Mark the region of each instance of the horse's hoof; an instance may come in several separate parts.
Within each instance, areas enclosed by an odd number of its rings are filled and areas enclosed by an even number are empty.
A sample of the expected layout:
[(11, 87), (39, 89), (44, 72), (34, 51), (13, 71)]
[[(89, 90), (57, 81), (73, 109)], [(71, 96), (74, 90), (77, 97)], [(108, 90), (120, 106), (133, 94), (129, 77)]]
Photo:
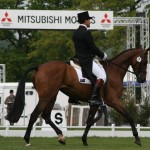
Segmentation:
[(84, 146), (88, 146), (87, 140), (83, 137), (82, 136), (82, 141)]
[(87, 142), (83, 142), (84, 147), (85, 146), (88, 146), (88, 143)]
[(31, 144), (29, 143), (24, 146), (28, 147), (32, 145)]
[(135, 139), (134, 143), (140, 146), (142, 146), (140, 139)]
[(57, 135), (59, 136), (58, 140), (60, 144), (65, 145), (66, 144), (65, 137), (61, 134), (62, 135)]
[(66, 142), (64, 141), (59, 140), (59, 143), (63, 145), (66, 145)]

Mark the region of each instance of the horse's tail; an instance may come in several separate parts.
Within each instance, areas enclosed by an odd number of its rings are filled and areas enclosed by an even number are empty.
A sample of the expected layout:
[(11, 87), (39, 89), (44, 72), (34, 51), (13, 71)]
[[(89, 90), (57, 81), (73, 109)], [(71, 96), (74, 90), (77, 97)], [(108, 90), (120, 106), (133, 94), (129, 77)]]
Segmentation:
[(26, 71), (20, 80), (19, 83), (17, 90), (17, 91), (14, 104), (12, 109), (11, 111), (5, 118), (11, 122), (18, 122), (19, 118), (20, 118), (22, 113), (24, 109), (25, 103), (25, 83), (26, 77), (30, 71), (35, 70), (37, 71), (39, 66), (34, 66), (36, 67), (32, 67), (27, 70)]

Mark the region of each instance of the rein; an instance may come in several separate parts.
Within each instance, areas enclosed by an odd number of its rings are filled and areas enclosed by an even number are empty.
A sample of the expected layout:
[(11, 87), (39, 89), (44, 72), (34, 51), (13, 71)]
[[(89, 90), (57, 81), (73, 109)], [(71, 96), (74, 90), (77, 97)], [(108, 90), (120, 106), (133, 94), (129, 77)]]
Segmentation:
[(136, 73), (125, 68), (124, 68), (121, 66), (117, 64), (112, 62), (109, 60), (107, 60), (108, 62), (122, 69), (135, 75), (136, 75)]
[(117, 64), (110, 61), (111, 60), (106, 60), (106, 67), (107, 65), (106, 70), (106, 75), (107, 77), (106, 84), (104, 92), (104, 95), (106, 95), (108, 90), (108, 84), (109, 76), (107, 71), (108, 63), (108, 62), (122, 69), (135, 75), (138, 75), (136, 73), (125, 68)]

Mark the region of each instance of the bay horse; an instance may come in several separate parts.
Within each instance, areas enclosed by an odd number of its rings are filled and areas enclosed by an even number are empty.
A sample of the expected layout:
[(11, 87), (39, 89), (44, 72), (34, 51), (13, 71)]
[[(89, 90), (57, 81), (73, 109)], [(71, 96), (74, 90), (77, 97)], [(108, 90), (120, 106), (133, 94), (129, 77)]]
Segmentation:
[[(35, 70), (33, 77), (33, 84), (37, 92), (39, 97), (39, 101), (37, 105), (31, 115), (27, 129), (24, 138), (27, 146), (31, 145), (30, 144), (30, 136), (33, 125), (37, 119), (40, 114), (47, 124), (49, 124), (55, 131), (58, 136), (58, 140), (61, 144), (65, 144), (65, 138), (62, 132), (52, 121), (50, 116), (59, 90), (66, 94), (71, 98), (77, 99), (81, 101), (87, 102), (90, 98), (92, 91), (92, 86), (87, 84), (83, 84), (79, 82), (75, 69), (71, 66), (61, 61), (51, 61), (40, 65), (29, 68), (24, 74), (20, 80), (17, 90), (15, 101), (12, 111), (6, 117), (6, 119), (14, 123), (18, 121), (23, 111), (25, 103), (25, 81), (27, 76), (29, 72)], [(126, 109), (122, 102), (120, 100), (123, 90), (123, 79), (127, 71), (129, 66), (131, 65), (133, 69), (133, 73), (137, 76), (137, 82), (142, 83), (146, 81), (147, 67), (148, 59), (147, 61), (148, 49), (129, 49), (131, 50), (126, 50), (106, 62), (103, 62), (102, 64), (108, 75), (107, 81), (103, 87), (102, 94), (103, 99), (107, 105), (113, 108), (125, 117), (128, 121), (130, 123), (135, 141), (136, 144), (141, 145), (141, 142), (133, 119), (130, 113)], [(94, 117), (97, 111), (99, 106), (92, 106), (90, 108), (85, 131), (82, 137), (82, 141), (84, 145), (88, 145), (87, 142), (87, 135), (90, 128), (96, 120)]]

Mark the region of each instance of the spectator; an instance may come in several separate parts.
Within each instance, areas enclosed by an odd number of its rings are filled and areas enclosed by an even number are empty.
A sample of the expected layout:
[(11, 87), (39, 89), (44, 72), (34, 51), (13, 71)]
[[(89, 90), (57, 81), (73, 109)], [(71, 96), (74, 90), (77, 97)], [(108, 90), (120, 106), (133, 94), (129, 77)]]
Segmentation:
[[(4, 103), (6, 103), (4, 104), (8, 106), (6, 108), (7, 110), (7, 115), (10, 113), (13, 107), (14, 102), (15, 100), (14, 91), (12, 90), (10, 90), (10, 95), (6, 98)], [(14, 125), (14, 123), (10, 122), (10, 125)]]

